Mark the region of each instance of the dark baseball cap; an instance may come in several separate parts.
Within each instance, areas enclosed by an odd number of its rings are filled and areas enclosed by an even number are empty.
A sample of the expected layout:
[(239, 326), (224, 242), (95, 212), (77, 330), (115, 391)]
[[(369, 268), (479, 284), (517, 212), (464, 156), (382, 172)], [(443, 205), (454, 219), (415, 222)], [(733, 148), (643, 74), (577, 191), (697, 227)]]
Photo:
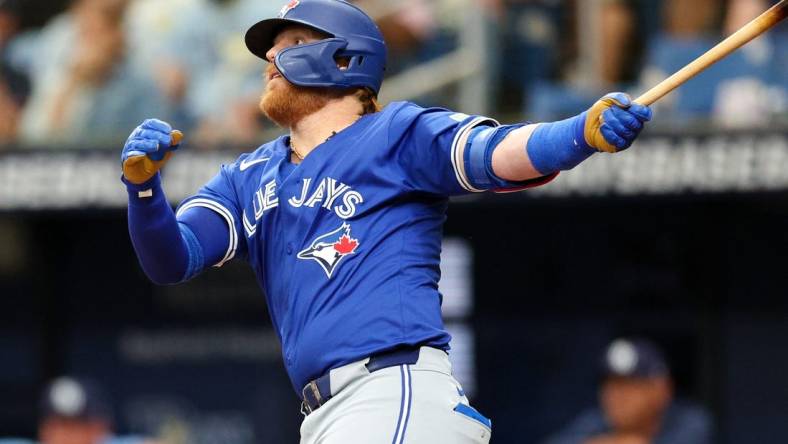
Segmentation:
[(607, 348), (602, 358), (601, 371), (603, 377), (609, 377), (613, 376), (639, 378), (649, 378), (669, 376), (669, 367), (662, 351), (654, 342), (643, 338), (621, 338), (613, 341)]
[(64, 376), (56, 379), (49, 384), (43, 394), (41, 404), (43, 417), (58, 417), (87, 420), (100, 420), (111, 422), (112, 415), (110, 405), (105, 394), (98, 384), (93, 382)]

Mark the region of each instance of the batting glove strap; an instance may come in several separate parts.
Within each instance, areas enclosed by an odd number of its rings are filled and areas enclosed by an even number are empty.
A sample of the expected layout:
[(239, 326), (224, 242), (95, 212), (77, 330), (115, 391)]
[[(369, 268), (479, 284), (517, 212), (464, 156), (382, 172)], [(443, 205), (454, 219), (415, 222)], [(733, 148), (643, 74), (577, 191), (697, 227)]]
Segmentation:
[(159, 196), (163, 197), (160, 173), (156, 172), (151, 178), (144, 182), (140, 183), (133, 183), (123, 175), (121, 176), (121, 180), (126, 186), (129, 197), (129, 204), (137, 204), (149, 202), (153, 198)]

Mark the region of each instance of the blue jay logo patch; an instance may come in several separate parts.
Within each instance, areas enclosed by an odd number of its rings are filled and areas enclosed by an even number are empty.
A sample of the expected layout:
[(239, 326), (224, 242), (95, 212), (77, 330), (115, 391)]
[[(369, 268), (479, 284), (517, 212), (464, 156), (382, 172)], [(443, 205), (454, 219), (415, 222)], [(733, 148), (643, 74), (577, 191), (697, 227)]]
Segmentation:
[(299, 6), (300, 2), (299, 0), (292, 0), (280, 10), (280, 12), (278, 16), (278, 18), (284, 18), (286, 14), (298, 6)]
[(319, 236), (313, 241), (309, 247), (298, 253), (297, 258), (307, 260), (311, 259), (317, 262), (323, 269), (328, 277), (330, 278), (342, 259), (347, 256), (355, 253), (360, 244), (359, 240), (351, 237), (351, 228), (349, 224), (343, 223), (341, 227), (327, 234)]

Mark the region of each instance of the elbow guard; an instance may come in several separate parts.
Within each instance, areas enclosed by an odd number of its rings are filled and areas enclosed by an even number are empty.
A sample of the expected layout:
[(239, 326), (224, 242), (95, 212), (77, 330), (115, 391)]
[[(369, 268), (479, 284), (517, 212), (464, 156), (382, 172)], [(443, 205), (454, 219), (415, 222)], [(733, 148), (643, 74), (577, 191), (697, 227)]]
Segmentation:
[(473, 129), (468, 139), (464, 157), (465, 171), (473, 187), (480, 190), (497, 190), (509, 188), (519, 185), (500, 178), (494, 173), (492, 166), (492, 156), (495, 149), (498, 145), (510, 132), (523, 126), (522, 124), (495, 127), (481, 126)]

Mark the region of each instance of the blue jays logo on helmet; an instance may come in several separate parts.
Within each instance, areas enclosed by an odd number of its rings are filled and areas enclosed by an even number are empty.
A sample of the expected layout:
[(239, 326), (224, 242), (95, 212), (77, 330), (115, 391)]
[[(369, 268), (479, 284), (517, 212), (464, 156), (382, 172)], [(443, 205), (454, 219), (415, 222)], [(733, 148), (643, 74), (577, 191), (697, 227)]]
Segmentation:
[(323, 269), (329, 278), (330, 278), (342, 259), (347, 256), (355, 253), (360, 244), (358, 240), (351, 237), (351, 228), (349, 224), (344, 223), (339, 228), (327, 234), (319, 236), (313, 241), (309, 247), (298, 253), (297, 257), (300, 259), (316, 261)]
[(278, 18), (284, 18), (287, 14), (289, 12), (295, 8), (300, 4), (300, 0), (293, 0), (284, 6), (283, 6), (278, 15)]

